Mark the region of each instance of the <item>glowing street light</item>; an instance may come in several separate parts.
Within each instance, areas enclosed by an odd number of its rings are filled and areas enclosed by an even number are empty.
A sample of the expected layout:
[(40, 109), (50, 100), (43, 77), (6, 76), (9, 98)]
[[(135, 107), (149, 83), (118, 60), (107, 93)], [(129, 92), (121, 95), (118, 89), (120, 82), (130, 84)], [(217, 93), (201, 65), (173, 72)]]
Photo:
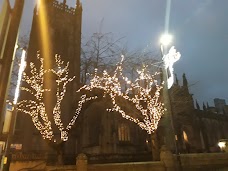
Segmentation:
[(167, 79), (167, 86), (169, 90), (172, 86), (174, 82), (174, 71), (173, 64), (180, 59), (180, 53), (176, 51), (176, 50), (173, 45), (168, 52), (168, 54), (166, 54), (166, 50), (164, 53), (164, 49), (168, 49), (167, 48), (167, 47), (172, 41), (173, 36), (169, 34), (163, 34), (160, 39), (160, 46), (161, 50), (162, 60), (164, 63), (164, 71), (165, 77), (163, 78)]
[(218, 143), (218, 146), (222, 149), (226, 147), (226, 142), (222, 141)]
[(165, 46), (169, 45), (172, 41), (172, 37), (173, 39), (172, 35), (168, 34), (163, 34), (160, 39), (160, 43)]
[(164, 48), (165, 48), (172, 42), (173, 36), (170, 34), (163, 34), (160, 38), (160, 48), (162, 57), (164, 57), (165, 53), (164, 55)]
[(228, 140), (226, 139), (221, 139), (220, 141), (219, 139), (218, 145), (222, 152), (228, 152)]
[[(172, 41), (172, 35), (168, 34), (163, 34), (160, 39), (160, 45), (162, 58), (163, 64), (162, 70), (164, 82), (163, 97), (164, 95), (164, 103), (166, 107), (166, 113), (164, 118), (166, 118), (165, 121), (167, 127), (166, 134), (166, 138), (168, 139), (167, 144), (169, 146), (172, 148), (171, 142), (174, 142), (174, 147), (177, 155), (179, 154), (178, 145), (177, 146), (178, 141), (177, 134), (174, 125), (174, 121), (172, 108), (170, 99), (170, 95), (168, 89), (170, 89), (172, 86), (174, 82), (173, 65), (176, 61), (180, 59), (180, 53), (176, 51), (176, 50), (173, 45), (168, 52), (168, 54), (166, 51), (167, 47)], [(170, 127), (172, 131), (170, 133)], [(165, 52), (164, 50), (165, 48)]]

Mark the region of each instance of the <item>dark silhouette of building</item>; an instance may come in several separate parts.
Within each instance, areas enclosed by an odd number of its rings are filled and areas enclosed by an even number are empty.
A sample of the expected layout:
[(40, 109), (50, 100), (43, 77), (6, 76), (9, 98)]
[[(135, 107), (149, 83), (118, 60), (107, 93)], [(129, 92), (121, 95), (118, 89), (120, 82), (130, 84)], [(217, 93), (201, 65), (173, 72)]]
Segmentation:
[(226, 99), (222, 99), (216, 98), (214, 100), (215, 107), (218, 114), (227, 114), (226, 107), (227, 106), (225, 100)]
[(228, 117), (225, 115), (221, 115), (217, 113), (215, 109), (207, 104), (207, 107), (204, 103), (202, 111), (197, 101), (195, 106), (194, 101), (192, 95), (189, 90), (189, 86), (185, 74), (183, 76), (183, 84), (179, 86), (178, 79), (170, 91), (171, 97), (171, 101), (173, 110), (174, 118), (174, 124), (178, 137), (178, 148), (181, 153), (186, 152), (212, 152), (219, 151), (217, 142), (218, 143), (219, 139), (223, 139), (228, 138), (228, 134), (225, 132), (228, 127)]
[(138, 161), (146, 161), (152, 159), (151, 153), (150, 136), (145, 131), (140, 128), (134, 123), (128, 120), (122, 118), (121, 114), (115, 112), (111, 112), (106, 111), (107, 105), (110, 105), (110, 102), (103, 100), (99, 100), (89, 105), (85, 110), (79, 117), (75, 126), (75, 139), (77, 146), (76, 153), (84, 153), (88, 155), (90, 163), (98, 163), (115, 162)]
[[(80, 153), (85, 153), (90, 156), (92, 162), (110, 161), (134, 161), (151, 159), (150, 144), (150, 139), (147, 134), (131, 122), (124, 119), (118, 114), (110, 114), (105, 111), (105, 101), (98, 101), (89, 105), (80, 115), (76, 122), (76, 126), (72, 130), (68, 141), (63, 144), (63, 157), (65, 164), (75, 164), (75, 156)], [(39, 67), (40, 63), (36, 63), (37, 50), (44, 59), (44, 66), (48, 68), (48, 65), (53, 66), (55, 54), (59, 54), (65, 62), (70, 62), (70, 69), (69, 73), (70, 77), (76, 76), (75, 80), (67, 87), (67, 92), (61, 107), (63, 123), (68, 123), (74, 113), (74, 93), (80, 84), (80, 59), (82, 6), (79, 0), (76, 3), (76, 9), (70, 8), (66, 5), (66, 0), (61, 3), (54, 0), (43, 0), (42, 5), (38, 6), (34, 9), (33, 20), (27, 55), (27, 63), (32, 62)], [(52, 148), (48, 145), (47, 140), (43, 140), (39, 132), (35, 129), (30, 116), (23, 113), (18, 113), (13, 144), (22, 144), (22, 149), (13, 151), (25, 154), (46, 154), (49, 163), (56, 162), (57, 158), (56, 152), (62, 147), (51, 144)], [(49, 94), (47, 103), (49, 108), (46, 113), (52, 112), (55, 94)], [(42, 40), (42, 31), (48, 31), (49, 40)], [(49, 75), (48, 80), (48, 86), (51, 86), (53, 78)], [(42, 22), (47, 22), (46, 30), (43, 30)], [(30, 98), (22, 92), (21, 99)], [(47, 53), (44, 45), (49, 42), (49, 48)], [(43, 15), (46, 13), (47, 18), (43, 21)]]
[[(27, 63), (33, 62), (39, 69), (41, 63), (37, 59), (37, 54), (39, 51), (40, 57), (44, 58), (44, 66), (46, 70), (54, 67), (55, 59), (55, 55), (58, 54), (65, 63), (69, 62), (69, 77), (75, 76), (74, 80), (68, 84), (67, 91), (61, 106), (61, 110), (64, 114), (62, 120), (69, 122), (74, 112), (72, 108), (73, 107), (74, 93), (79, 86), (80, 82), (80, 63), (81, 41), (82, 6), (79, 0), (76, 1), (76, 8), (68, 7), (65, 0), (61, 3), (56, 0), (41, 0), (34, 9), (32, 25), (27, 54)], [(18, 112), (14, 138), (14, 144), (22, 144), (22, 149), (23, 153), (43, 153), (48, 152), (49, 155), (54, 152), (41, 137), (39, 133), (35, 128), (33, 124), (30, 116), (20, 112)], [(54, 91), (46, 94), (45, 101), (47, 113), (48, 113), (50, 117), (56, 100)], [(64, 154), (75, 154), (74, 150), (71, 149), (75, 147), (74, 141), (69, 140), (66, 144), (64, 150)], [(55, 78), (51, 75), (46, 76), (46, 82), (45, 86), (50, 89), (55, 88)], [(27, 99), (30, 97), (22, 90), (20, 99)], [(28, 66), (25, 71), (25, 72), (29, 70)]]

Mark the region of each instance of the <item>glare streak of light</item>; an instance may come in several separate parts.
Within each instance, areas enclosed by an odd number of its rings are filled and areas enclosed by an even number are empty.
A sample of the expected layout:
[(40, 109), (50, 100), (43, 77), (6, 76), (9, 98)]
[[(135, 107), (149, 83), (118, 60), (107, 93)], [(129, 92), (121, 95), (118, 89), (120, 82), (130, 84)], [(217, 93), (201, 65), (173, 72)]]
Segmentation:
[(41, 43), (41, 53), (43, 53), (45, 68), (51, 68), (50, 58), (51, 54), (50, 55), (51, 49), (50, 38), (48, 32), (48, 20), (47, 9), (47, 5), (44, 0), (39, 0), (38, 3), (39, 4), (38, 9), (38, 15), (39, 25), (39, 29), (41, 36), (41, 38), (40, 38), (42, 42)]
[(26, 65), (25, 57), (26, 55), (26, 51), (23, 49), (22, 51), (20, 65), (18, 75), (17, 83), (16, 87), (15, 92), (13, 103), (13, 104), (17, 104), (17, 102), (19, 95), (19, 91), (22, 78), (22, 75)]
[(167, 0), (166, 2), (166, 6), (165, 21), (165, 33), (168, 34), (169, 32), (169, 27), (170, 15), (171, 1), (172, 0)]

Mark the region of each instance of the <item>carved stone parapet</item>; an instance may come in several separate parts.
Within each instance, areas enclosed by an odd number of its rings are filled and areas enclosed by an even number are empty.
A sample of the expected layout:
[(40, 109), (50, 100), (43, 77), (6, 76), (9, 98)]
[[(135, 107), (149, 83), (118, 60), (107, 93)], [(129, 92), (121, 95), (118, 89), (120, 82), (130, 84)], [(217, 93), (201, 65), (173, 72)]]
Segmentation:
[(78, 155), (76, 161), (76, 170), (79, 171), (87, 171), (88, 160), (86, 155), (82, 153)]

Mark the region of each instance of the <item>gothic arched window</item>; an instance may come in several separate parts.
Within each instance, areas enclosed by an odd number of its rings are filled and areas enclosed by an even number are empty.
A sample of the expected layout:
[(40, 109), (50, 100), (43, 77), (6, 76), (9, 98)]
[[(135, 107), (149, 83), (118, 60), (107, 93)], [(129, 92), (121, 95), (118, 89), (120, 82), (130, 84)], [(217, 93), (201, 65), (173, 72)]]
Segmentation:
[(185, 131), (183, 131), (183, 137), (185, 142), (188, 142), (188, 137)]
[(123, 123), (121, 123), (118, 127), (118, 140), (121, 141), (130, 141), (130, 130), (128, 125)]

